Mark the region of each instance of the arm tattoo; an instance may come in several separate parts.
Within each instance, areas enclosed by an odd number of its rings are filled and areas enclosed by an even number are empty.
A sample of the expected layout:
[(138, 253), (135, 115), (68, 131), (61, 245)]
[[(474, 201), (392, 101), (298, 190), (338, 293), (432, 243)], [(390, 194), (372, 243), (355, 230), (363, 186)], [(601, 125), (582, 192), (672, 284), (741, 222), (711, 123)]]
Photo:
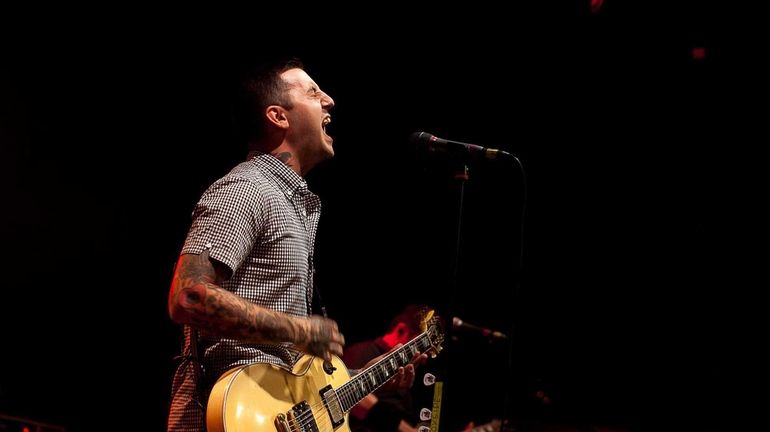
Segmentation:
[(242, 340), (248, 342), (277, 342), (281, 341), (302, 342), (309, 340), (309, 330), (302, 320), (297, 320), (269, 309), (258, 306), (220, 287), (221, 280), (206, 252), (200, 255), (183, 255), (179, 261), (173, 283), (170, 300), (172, 309), (177, 321), (195, 326), (214, 335)]

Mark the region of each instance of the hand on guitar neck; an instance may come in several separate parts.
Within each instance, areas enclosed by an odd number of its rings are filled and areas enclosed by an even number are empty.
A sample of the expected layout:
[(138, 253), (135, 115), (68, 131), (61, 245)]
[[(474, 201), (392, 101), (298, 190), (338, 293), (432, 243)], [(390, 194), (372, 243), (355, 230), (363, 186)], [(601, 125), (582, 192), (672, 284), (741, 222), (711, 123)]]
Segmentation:
[[(420, 365), (424, 364), (428, 358), (427, 354), (418, 352), (412, 358), (408, 364), (398, 368), (398, 372), (389, 380), (374, 392), (391, 391), (406, 390), (412, 387), (415, 377), (415, 368)], [(398, 343), (388, 352), (372, 359), (362, 368), (365, 369), (377, 363), (390, 354), (403, 346), (403, 343)]]
[[(364, 420), (367, 416), (369, 411), (376, 405), (379, 399), (376, 395), (385, 392), (396, 392), (400, 390), (407, 390), (411, 388), (414, 382), (415, 376), (415, 368), (420, 365), (424, 364), (428, 358), (427, 354), (418, 352), (412, 358), (409, 364), (399, 368), (397, 373), (377, 390), (373, 393), (367, 395), (357, 404), (351, 410), (351, 414), (360, 420)], [(386, 353), (369, 360), (362, 369), (367, 369), (403, 346), (403, 343), (397, 343), (391, 350)], [(398, 428), (398, 432), (416, 432), (415, 428), (402, 419)]]

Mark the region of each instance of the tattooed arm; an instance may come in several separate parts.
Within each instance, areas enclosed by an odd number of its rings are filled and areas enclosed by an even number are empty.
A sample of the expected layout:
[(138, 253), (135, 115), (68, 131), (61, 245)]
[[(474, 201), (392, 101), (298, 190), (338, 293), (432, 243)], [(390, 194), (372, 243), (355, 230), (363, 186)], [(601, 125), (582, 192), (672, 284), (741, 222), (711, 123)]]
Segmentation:
[(323, 357), (328, 360), (330, 352), (341, 357), (344, 338), (338, 331), (336, 322), (317, 316), (307, 318), (288, 315), (254, 304), (220, 287), (220, 283), (230, 275), (227, 267), (209, 258), (209, 251), (199, 255), (189, 254), (181, 255), (177, 264), (169, 295), (168, 304), (170, 316), (177, 323), (190, 325), (222, 337), (232, 338), (254, 343), (277, 342), (293, 342), (298, 348), (311, 354)]

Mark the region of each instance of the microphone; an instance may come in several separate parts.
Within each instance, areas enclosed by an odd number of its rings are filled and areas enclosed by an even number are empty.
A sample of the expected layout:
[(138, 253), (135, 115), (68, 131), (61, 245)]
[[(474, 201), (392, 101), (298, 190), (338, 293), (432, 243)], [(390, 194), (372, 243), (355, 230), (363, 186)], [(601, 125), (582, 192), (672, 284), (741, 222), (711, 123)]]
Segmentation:
[(420, 145), (425, 145), (429, 151), (451, 153), (470, 158), (489, 159), (499, 159), (505, 157), (514, 158), (512, 154), (501, 150), (483, 147), (478, 145), (443, 139), (425, 132), (415, 132), (410, 135), (409, 139), (413, 144)]
[(481, 333), (482, 335), (491, 339), (507, 339), (507, 336), (503, 333), (498, 331), (494, 331), (490, 329), (481, 327), (465, 322), (461, 319), (457, 317), (453, 317), (452, 321), (452, 325), (454, 329), (464, 329), (475, 332)]

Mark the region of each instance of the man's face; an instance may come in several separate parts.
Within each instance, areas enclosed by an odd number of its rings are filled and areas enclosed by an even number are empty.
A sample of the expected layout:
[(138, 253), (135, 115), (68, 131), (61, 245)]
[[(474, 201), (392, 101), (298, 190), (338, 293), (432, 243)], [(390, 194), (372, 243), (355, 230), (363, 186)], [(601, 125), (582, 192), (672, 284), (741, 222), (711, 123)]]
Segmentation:
[(288, 111), (289, 123), (288, 139), (302, 155), (302, 157), (314, 164), (323, 160), (330, 158), (334, 155), (333, 140), (326, 132), (326, 125), (332, 120), (329, 111), (334, 105), (334, 100), (321, 89), (304, 70), (295, 68), (284, 72), (281, 76), (290, 86), (289, 97), (294, 107)]

